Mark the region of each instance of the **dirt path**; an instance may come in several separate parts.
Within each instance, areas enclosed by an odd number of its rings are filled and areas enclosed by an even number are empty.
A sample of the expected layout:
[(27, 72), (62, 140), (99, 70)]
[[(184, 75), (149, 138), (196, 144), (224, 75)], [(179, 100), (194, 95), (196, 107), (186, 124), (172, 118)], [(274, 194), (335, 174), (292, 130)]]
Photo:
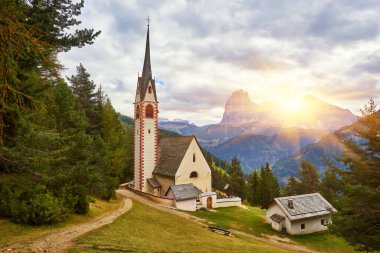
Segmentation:
[[(231, 230), (232, 234), (242, 236), (259, 241), (266, 243), (285, 249), (289, 250), (293, 252), (310, 253), (319, 253), (304, 246), (300, 245), (293, 241), (285, 242), (280, 238), (276, 239), (276, 237), (270, 236), (259, 237), (251, 234), (236, 230)], [(124, 190), (125, 192), (125, 196), (132, 198), (138, 201), (148, 205), (154, 208), (167, 212), (192, 220), (197, 223), (201, 224), (202, 226), (206, 227), (208, 226), (207, 221), (198, 217), (193, 216), (187, 213), (178, 211), (176, 209), (160, 205), (138, 195), (128, 190)]]
[(72, 245), (74, 240), (81, 235), (105, 225), (113, 222), (118, 217), (126, 212), (131, 209), (132, 205), (132, 200), (126, 197), (126, 192), (122, 190), (116, 191), (125, 199), (123, 207), (109, 213), (107, 213), (89, 222), (81, 224), (71, 227), (58, 230), (51, 233), (46, 236), (36, 239), (30, 242), (21, 243), (9, 246), (5, 248), (0, 248), (0, 252), (33, 252), (56, 253), (60, 253), (67, 252), (68, 248)]

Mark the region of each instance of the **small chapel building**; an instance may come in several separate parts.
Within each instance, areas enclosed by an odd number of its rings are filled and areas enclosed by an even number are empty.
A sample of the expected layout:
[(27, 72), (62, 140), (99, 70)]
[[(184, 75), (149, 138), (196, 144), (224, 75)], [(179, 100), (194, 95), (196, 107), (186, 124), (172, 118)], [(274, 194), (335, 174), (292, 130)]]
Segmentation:
[(149, 23), (148, 25), (144, 61), (142, 74), (138, 77), (134, 108), (134, 178), (132, 186), (135, 191), (146, 193), (150, 195), (167, 199), (173, 199), (174, 204), (177, 208), (187, 210), (195, 210), (197, 200), (200, 200), (200, 193), (212, 192), (211, 183), (211, 170), (204, 156), (197, 140), (195, 136), (184, 136), (163, 138), (159, 140), (158, 135), (158, 102), (155, 81), (152, 75), (150, 56)]
[(321, 231), (328, 230), (328, 225), (331, 221), (330, 217), (333, 212), (337, 211), (323, 196), (318, 193), (310, 193), (312, 194), (307, 194), (274, 198), (274, 200), (261, 208), (267, 209), (266, 216), (266, 222), (271, 224), (272, 229), (282, 232), (285, 232), (291, 235), (307, 234)]

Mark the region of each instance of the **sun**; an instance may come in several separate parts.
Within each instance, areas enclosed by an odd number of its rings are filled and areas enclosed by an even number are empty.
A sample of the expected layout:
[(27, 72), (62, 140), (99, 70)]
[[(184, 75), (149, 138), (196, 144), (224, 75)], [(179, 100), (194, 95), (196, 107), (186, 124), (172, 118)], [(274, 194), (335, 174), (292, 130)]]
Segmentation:
[(293, 98), (294, 99), (286, 99), (282, 100), (279, 104), (283, 110), (294, 111), (298, 111), (302, 109), (302, 105), (301, 101)]

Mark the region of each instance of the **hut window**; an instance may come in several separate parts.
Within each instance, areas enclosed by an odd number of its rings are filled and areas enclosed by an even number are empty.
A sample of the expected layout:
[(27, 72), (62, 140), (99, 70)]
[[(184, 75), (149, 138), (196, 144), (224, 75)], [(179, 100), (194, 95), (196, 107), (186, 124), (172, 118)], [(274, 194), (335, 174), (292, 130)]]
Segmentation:
[(153, 106), (149, 104), (148, 106), (147, 104), (146, 111), (146, 115), (144, 115), (148, 118), (153, 118)]
[(197, 161), (196, 160), (196, 156), (194, 152), (193, 157), (193, 162)]
[(152, 93), (152, 87), (150, 85), (148, 88), (148, 93)]
[(150, 128), (149, 130), (148, 128), (148, 134), (152, 133), (151, 132)]
[(190, 178), (197, 178), (198, 177), (198, 173), (196, 171), (193, 171), (192, 173), (191, 171)]
[(301, 224), (301, 229), (305, 229), (305, 224)]

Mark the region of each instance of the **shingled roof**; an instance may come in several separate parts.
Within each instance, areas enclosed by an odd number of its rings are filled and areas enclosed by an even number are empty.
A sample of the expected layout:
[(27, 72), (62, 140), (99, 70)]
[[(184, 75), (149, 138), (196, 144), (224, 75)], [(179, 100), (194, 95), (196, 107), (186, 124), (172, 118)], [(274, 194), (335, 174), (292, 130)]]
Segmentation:
[(329, 214), (332, 212), (336, 212), (336, 209), (325, 199), (318, 193), (307, 194), (301, 195), (291, 196), (275, 198), (272, 202), (265, 206), (267, 207), (273, 203), (276, 203), (282, 210), (290, 220), (296, 220), (325, 215)]
[(148, 178), (147, 181), (151, 187), (156, 188), (162, 187), (160, 183), (154, 178)]
[(169, 188), (169, 190), (171, 189), (173, 193), (174, 197), (176, 201), (182, 201), (184, 200), (193, 199), (199, 196), (202, 192), (202, 191), (192, 184), (190, 183), (191, 184), (186, 184), (174, 185)]
[(159, 141), (158, 150), (158, 159), (157, 164), (153, 172), (155, 174), (161, 175), (169, 177), (174, 177), (185, 155), (185, 154), (189, 147), (192, 140), (193, 140), (194, 136), (183, 136), (179, 137), (172, 137), (164, 138)]

